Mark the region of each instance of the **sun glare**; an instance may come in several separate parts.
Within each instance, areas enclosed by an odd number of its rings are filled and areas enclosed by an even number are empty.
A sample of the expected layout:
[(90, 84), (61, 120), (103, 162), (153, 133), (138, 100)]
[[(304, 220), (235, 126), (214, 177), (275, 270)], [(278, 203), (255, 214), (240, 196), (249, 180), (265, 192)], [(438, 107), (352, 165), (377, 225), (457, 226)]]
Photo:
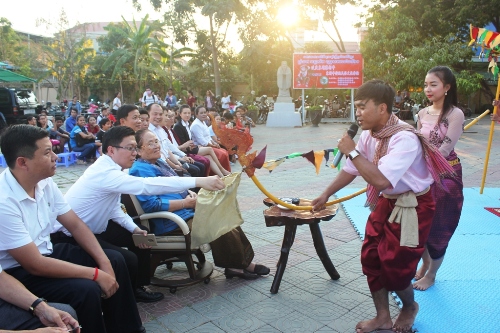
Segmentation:
[(295, 6), (288, 5), (280, 8), (278, 12), (277, 19), (282, 24), (287, 27), (293, 26), (297, 23), (299, 16), (298, 12)]

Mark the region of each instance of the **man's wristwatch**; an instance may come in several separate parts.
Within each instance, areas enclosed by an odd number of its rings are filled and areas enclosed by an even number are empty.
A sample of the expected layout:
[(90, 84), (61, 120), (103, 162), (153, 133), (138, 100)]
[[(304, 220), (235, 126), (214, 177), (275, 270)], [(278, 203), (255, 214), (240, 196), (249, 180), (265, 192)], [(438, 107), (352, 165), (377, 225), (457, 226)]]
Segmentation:
[(359, 151), (355, 150), (351, 151), (348, 155), (348, 157), (352, 160), (353, 160), (358, 156), (360, 155)]
[(35, 300), (29, 308), (29, 312), (34, 316), (35, 316), (35, 312), (34, 314), (35, 309), (40, 303), (45, 302), (47, 303), (47, 300), (43, 298), (39, 298)]

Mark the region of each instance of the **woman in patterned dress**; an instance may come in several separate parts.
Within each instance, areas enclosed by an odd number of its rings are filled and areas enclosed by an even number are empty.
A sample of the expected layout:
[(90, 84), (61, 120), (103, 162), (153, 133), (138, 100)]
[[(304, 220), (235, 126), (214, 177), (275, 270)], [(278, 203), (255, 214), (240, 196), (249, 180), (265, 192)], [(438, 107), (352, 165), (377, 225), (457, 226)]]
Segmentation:
[(456, 144), (463, 131), (464, 114), (457, 106), (457, 90), (456, 79), (449, 67), (438, 66), (431, 69), (426, 76), (424, 86), (424, 92), (432, 104), (418, 112), (418, 130), (428, 139), (430, 143), (437, 147), (441, 153), (445, 157), (456, 173), (455, 177), (441, 179), (441, 187), (438, 183), (433, 186), (433, 193), (436, 204), (436, 208), (432, 226), (423, 257), (423, 263), (415, 276), (416, 281), (413, 285), (415, 289), (425, 290), (434, 284), (437, 272), (443, 261), (448, 244), (458, 224), (460, 218), (463, 202), (462, 166), (454, 150)]

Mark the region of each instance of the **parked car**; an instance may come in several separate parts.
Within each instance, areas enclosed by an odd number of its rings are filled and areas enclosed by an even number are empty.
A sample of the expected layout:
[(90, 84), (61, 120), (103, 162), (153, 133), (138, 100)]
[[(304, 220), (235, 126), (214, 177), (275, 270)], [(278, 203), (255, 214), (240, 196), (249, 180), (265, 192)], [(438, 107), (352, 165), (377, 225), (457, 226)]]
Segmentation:
[(0, 111), (9, 125), (12, 124), (26, 123), (26, 117), (29, 115), (35, 115), (40, 114), (42, 108), (32, 90), (28, 89), (22, 89), (4, 88), (0, 87)]

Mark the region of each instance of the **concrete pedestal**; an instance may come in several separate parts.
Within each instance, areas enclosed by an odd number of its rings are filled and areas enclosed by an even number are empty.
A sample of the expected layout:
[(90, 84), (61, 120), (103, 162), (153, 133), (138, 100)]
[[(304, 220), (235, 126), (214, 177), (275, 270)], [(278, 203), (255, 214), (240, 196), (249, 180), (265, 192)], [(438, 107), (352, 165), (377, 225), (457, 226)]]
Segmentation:
[(301, 118), (299, 112), (295, 112), (295, 107), (294, 103), (280, 103), (278, 102), (274, 104), (274, 112), (269, 112), (266, 125), (268, 127), (291, 127), (302, 126)]

